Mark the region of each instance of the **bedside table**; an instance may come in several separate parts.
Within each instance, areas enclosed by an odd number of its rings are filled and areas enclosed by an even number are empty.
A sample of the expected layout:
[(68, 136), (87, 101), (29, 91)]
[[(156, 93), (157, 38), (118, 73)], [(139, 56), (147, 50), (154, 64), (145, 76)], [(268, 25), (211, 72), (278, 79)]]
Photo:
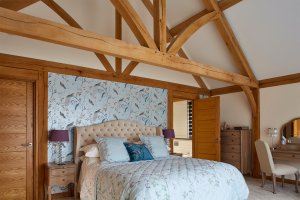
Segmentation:
[(48, 200), (52, 200), (51, 191), (51, 187), (55, 185), (58, 186), (68, 186), (72, 183), (74, 186), (73, 191), (74, 189), (74, 197), (76, 200), (76, 181), (75, 177), (77, 176), (75, 175), (76, 169), (76, 165), (73, 163), (69, 162), (64, 165), (58, 165), (53, 163), (49, 163), (46, 165), (45, 176), (45, 197), (47, 194)]
[(178, 156), (182, 157), (184, 155), (181, 153), (170, 153), (170, 155)]

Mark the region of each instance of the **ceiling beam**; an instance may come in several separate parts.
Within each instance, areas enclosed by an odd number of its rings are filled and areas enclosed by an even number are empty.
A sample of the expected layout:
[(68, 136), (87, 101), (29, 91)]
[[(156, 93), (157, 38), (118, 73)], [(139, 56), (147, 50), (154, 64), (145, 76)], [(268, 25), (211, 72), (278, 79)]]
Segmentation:
[(153, 16), (154, 34), (154, 40), (159, 50), (163, 52), (166, 52), (167, 37), (166, 33), (166, 0), (153, 0), (154, 15)]
[(218, 17), (215, 21), (216, 26), (220, 33), (224, 41), (231, 53), (232, 54), (237, 66), (242, 74), (246, 75), (252, 79), (252, 80), (256, 80), (255, 76), (237, 40), (225, 16), (219, 6), (215, 0), (203, 0), (206, 6), (208, 11), (215, 11), (219, 13)]
[[(295, 73), (297, 74), (293, 74), (282, 76), (265, 79), (259, 81), (259, 88), (265, 88), (277, 86), (285, 85), (289, 84), (300, 83), (300, 73)], [(243, 91), (240, 86), (234, 85), (235, 86), (231, 86), (213, 89), (211, 91), (211, 96), (221, 95), (226, 94), (234, 93)]]
[(141, 45), (147, 47), (155, 49), (157, 49), (156, 45), (150, 34), (138, 14), (131, 5), (129, 1), (127, 0), (121, 0), (123, 1), (117, 0), (111, 0), (111, 1), (114, 6), (122, 16), (134, 34)]
[[(67, 13), (67, 12), (55, 2), (52, 0), (42, 0), (42, 2), (43, 2), (58, 15), (68, 24), (73, 27), (81, 29), (83, 28)], [(107, 59), (103, 54), (95, 53), (95, 54), (102, 64), (105, 69), (109, 72), (114, 72), (114, 70), (113, 68)]]
[(174, 91), (184, 92), (189, 94), (193, 94), (197, 95), (202, 94), (206, 94), (206, 91), (203, 91), (203, 89), (196, 87), (190, 86), (174, 83), (135, 76), (131, 76), (125, 78), (121, 76), (116, 76), (112, 73), (107, 72), (107, 71), (78, 66), (49, 61), (42, 60), (24, 57), (0, 53), (0, 67), (8, 67), (25, 69), (36, 70), (36, 71), (49, 72), (77, 76), (91, 78), (125, 83), (146, 86), (166, 89)]
[(293, 74), (277, 77), (266, 79), (259, 81), (259, 88), (263, 88), (277, 86), (283, 85), (296, 83), (300, 83), (300, 73), (295, 73), (297, 74)]
[[(142, 1), (147, 9), (151, 15), (153, 18), (154, 16), (153, 5), (151, 1), (149, 0), (142, 0)], [(205, 90), (209, 91), (206, 85), (200, 76), (197, 76), (193, 75), (193, 76), (195, 80), (201, 88), (205, 89)], [(178, 55), (184, 58), (189, 59), (187, 55), (186, 54), (183, 49), (180, 49), (178, 53)], [(173, 38), (170, 33), (169, 30), (168, 26), (166, 26), (167, 36), (167, 41), (169, 41)]]
[[(216, 0), (203, 0), (203, 1), (206, 6), (208, 11), (215, 11), (219, 13), (218, 17), (215, 21), (216, 26), (233, 57), (237, 67), (238, 67), (241, 73), (242, 74), (247, 76), (252, 80), (256, 81), (256, 78), (248, 62), (246, 57), (243, 52), (233, 32), (230, 25), (227, 20), (220, 7)], [(242, 89), (244, 92), (248, 100), (252, 110), (252, 114), (255, 115), (257, 110), (257, 105), (252, 92), (249, 87), (243, 86)]]
[(168, 53), (172, 53), (176, 54), (181, 48), (188, 39), (198, 30), (204, 25), (208, 23), (208, 22), (217, 18), (217, 13), (216, 11), (212, 11), (198, 19), (188, 26), (178, 34), (178, 36), (173, 38), (171, 41), (169, 46), (168, 47)]
[(79, 49), (113, 56), (131, 60), (165, 68), (177, 71), (188, 73), (199, 76), (203, 76), (218, 80), (236, 84), (239, 85), (244, 85), (252, 87), (258, 87), (258, 83), (244, 76), (217, 68), (207, 64), (202, 64), (170, 54), (158, 51), (154, 49), (144, 47), (135, 45), (109, 37), (102, 36), (98, 34), (72, 27), (71, 27), (47, 20), (2, 8), (0, 8), (0, 31), (3, 32), (54, 43)]
[(221, 10), (224, 11), (224, 10), (229, 8), (242, 1), (240, 0), (222, 0), (218, 2), (218, 4)]
[(255, 117), (257, 113), (257, 105), (253, 94), (250, 88), (246, 86), (241, 86), (241, 87), (245, 94), (247, 98), (251, 108), (252, 112), (252, 116), (254, 116)]
[[(205, 9), (201, 11), (183, 21), (172, 28), (170, 29), (170, 33), (173, 37), (180, 33), (183, 30), (191, 24), (193, 23), (200, 18), (206, 15), (209, 11), (206, 9)], [(242, 0), (222, 0), (218, 2), (219, 6), (221, 10), (222, 11), (223, 11), (228, 8), (229, 8), (234, 5), (240, 2)]]
[[(119, 12), (115, 9), (115, 38), (121, 40), (122, 38), (122, 17)], [(117, 75), (121, 75), (122, 71), (122, 59), (117, 57), (115, 57), (115, 70)]]
[(6, 8), (12, 10), (17, 11), (22, 9), (35, 3), (39, 1), (40, 0), (0, 0), (0, 7)]

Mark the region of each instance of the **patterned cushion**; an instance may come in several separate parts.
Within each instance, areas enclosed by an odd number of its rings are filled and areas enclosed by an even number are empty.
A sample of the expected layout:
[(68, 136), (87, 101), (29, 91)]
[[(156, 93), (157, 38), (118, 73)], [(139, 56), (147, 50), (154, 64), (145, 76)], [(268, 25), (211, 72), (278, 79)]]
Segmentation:
[(145, 144), (139, 144), (129, 143), (125, 142), (124, 144), (129, 154), (130, 160), (131, 162), (143, 160), (153, 160), (153, 158), (151, 154), (147, 148)]
[(146, 146), (149, 150), (151, 154), (154, 158), (155, 159), (157, 159), (169, 157), (169, 154), (166, 143), (165, 142), (163, 137), (161, 136), (151, 136), (139, 135), (139, 136), (141, 140)]
[(99, 137), (95, 139), (97, 140), (95, 141), (99, 144), (98, 145), (100, 156), (101, 161), (116, 162), (126, 162), (130, 161), (130, 159), (127, 151), (123, 143), (128, 141), (127, 140), (126, 138), (122, 138), (112, 137), (114, 138), (106, 137)]

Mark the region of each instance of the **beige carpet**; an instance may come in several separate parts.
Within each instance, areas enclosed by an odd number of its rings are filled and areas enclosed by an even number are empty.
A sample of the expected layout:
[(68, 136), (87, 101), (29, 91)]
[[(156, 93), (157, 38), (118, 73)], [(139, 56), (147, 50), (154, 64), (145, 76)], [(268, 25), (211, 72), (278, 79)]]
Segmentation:
[(259, 187), (261, 186), (261, 181), (262, 180), (245, 177), (246, 181), (248, 185), (250, 191), (249, 200), (297, 200), (295, 199), (300, 200), (300, 193), (296, 193), (295, 190), (295, 186), (290, 184), (285, 184), (283, 189), (281, 186), (281, 183), (277, 183), (276, 190), (276, 194), (272, 194), (272, 182), (268, 180), (263, 188)]

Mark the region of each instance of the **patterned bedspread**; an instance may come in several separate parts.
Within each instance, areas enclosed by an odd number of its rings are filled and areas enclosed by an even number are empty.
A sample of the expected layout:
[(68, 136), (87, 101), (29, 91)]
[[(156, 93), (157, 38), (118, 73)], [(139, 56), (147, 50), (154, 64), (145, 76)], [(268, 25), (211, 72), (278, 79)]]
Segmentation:
[(205, 160), (173, 156), (169, 158), (161, 160), (118, 163), (101, 163), (96, 174), (95, 199), (100, 200), (188, 200), (247, 200), (249, 191), (244, 179), (240, 172), (234, 167), (228, 164)]

